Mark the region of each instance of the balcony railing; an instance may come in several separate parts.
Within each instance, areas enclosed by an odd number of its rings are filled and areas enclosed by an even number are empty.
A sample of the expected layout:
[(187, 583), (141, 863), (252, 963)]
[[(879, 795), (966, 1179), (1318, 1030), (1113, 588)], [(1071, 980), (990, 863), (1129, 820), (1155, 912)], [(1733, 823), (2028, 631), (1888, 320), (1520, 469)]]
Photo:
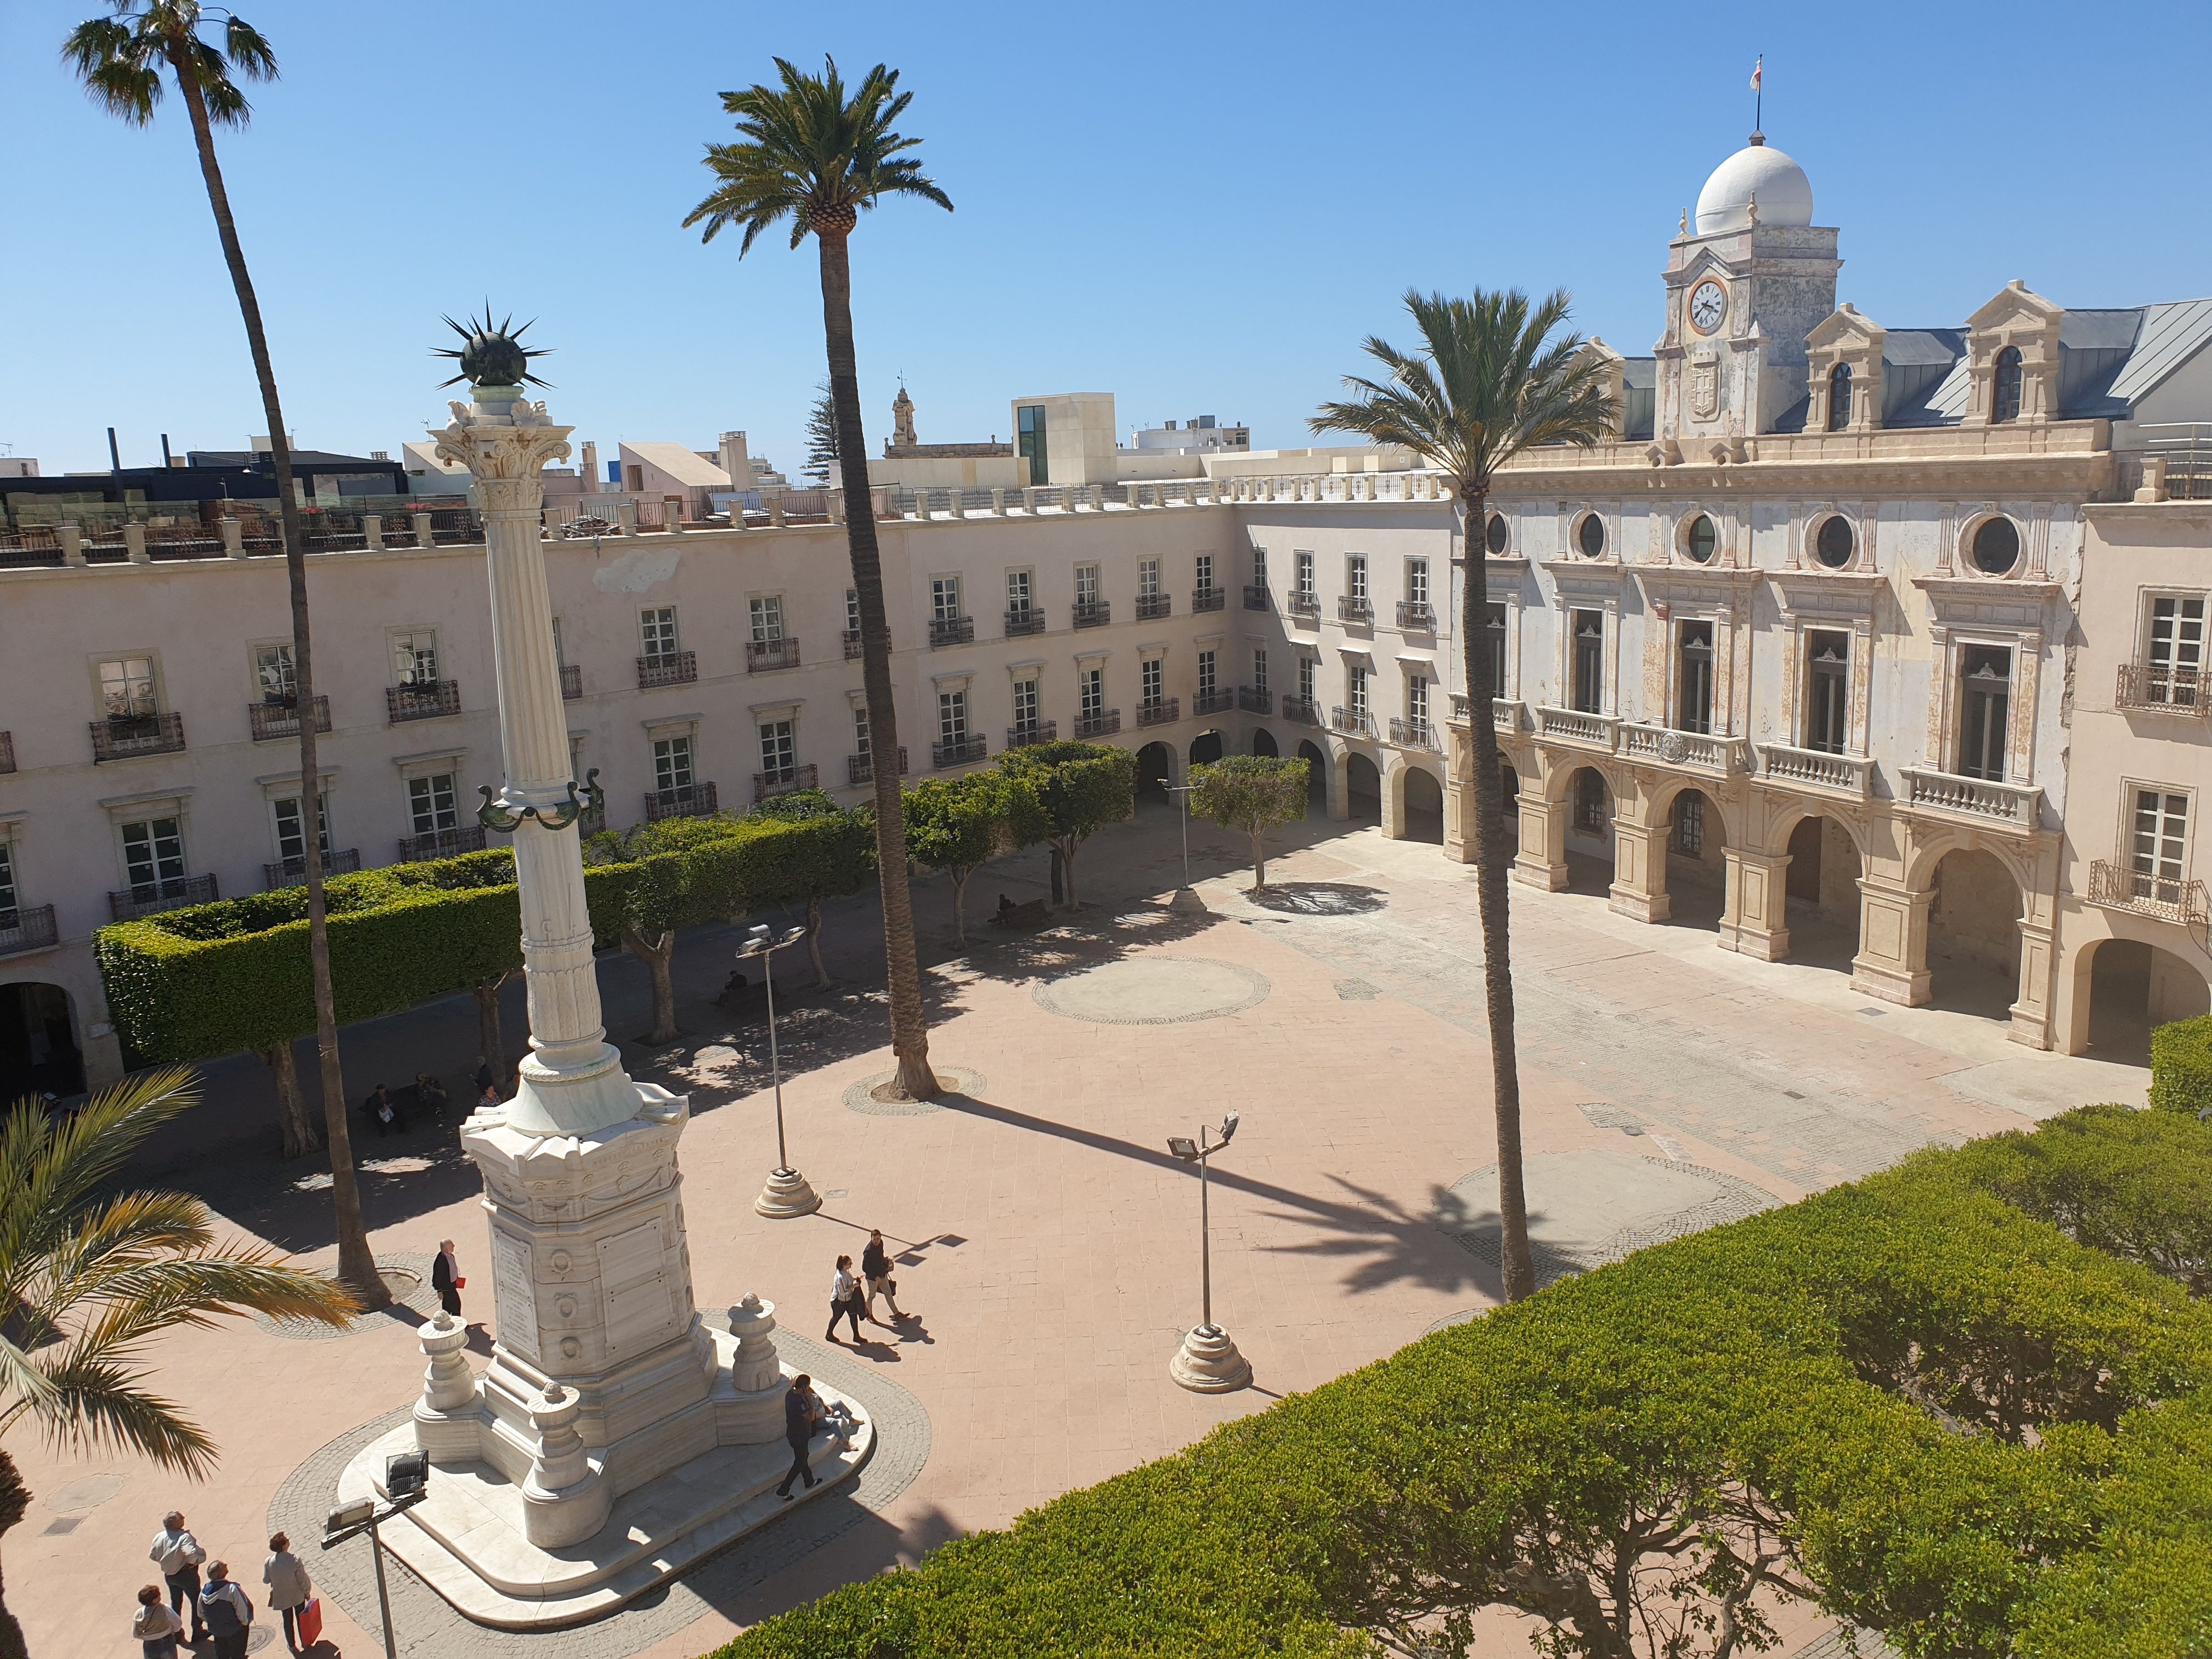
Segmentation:
[(214, 901), (220, 897), (216, 877), (210, 875), (173, 878), (135, 884), (130, 889), (108, 893), (112, 921), (120, 922)]
[[(697, 679), (696, 651), (682, 650), (639, 657), (635, 660), (637, 684), (640, 690), (694, 682)], [(748, 644), (748, 660), (750, 667), (750, 647)]]
[(1219, 687), (1198, 692), (1192, 698), (1192, 713), (1196, 716), (1232, 710), (1237, 704), (1237, 692), (1232, 688)]
[(95, 763), (182, 750), (186, 746), (180, 715), (173, 713), (113, 717), (89, 723), (92, 748)]
[(1373, 607), (1367, 599), (1347, 596), (1339, 596), (1337, 612), (1340, 622), (1355, 624), (1370, 624), (1373, 619)]
[(1692, 732), (1644, 724), (1625, 722), (1620, 727), (1620, 751), (1641, 762), (1682, 768), (1732, 777), (1748, 770), (1748, 742), (1741, 737)]
[(1244, 588), (1244, 607), (1249, 610), (1263, 611), (1271, 608), (1272, 596), (1270, 588), (1264, 583), (1247, 584)]
[(1436, 616), (1432, 606), (1425, 601), (1400, 600), (1396, 605), (1397, 625), (1401, 629), (1433, 633), (1436, 629)]
[(1617, 746), (1617, 733), (1620, 722), (1617, 717), (1540, 705), (1534, 711), (1537, 733), (1540, 738), (1612, 753)]
[(1174, 723), (1180, 719), (1180, 698), (1171, 696), (1140, 702), (1137, 708), (1137, 725), (1141, 727)]
[(1408, 717), (1391, 717), (1389, 720), (1389, 739), (1393, 745), (1434, 750), (1437, 747), (1432, 727), (1427, 720)]
[(1165, 594), (1140, 595), (1135, 600), (1137, 620), (1151, 620), (1167, 617), (1171, 614), (1171, 597)]
[(965, 735), (934, 741), (932, 745), (933, 766), (939, 769), (973, 763), (985, 758), (988, 751), (986, 739), (981, 736)]
[(2200, 880), (2161, 877), (2108, 860), (2093, 860), (2088, 899), (2094, 904), (2200, 927), (2212, 923), (2212, 907), (2208, 907), (2205, 883)]
[(861, 632), (854, 628), (842, 630), (842, 638), (844, 660), (859, 660), (864, 656)]
[(2040, 787), (1970, 778), (1929, 769), (1899, 768), (1906, 786), (1905, 803), (1910, 809), (1929, 811), (1980, 825), (2028, 833), (2039, 828)]
[(1206, 587), (1194, 590), (1190, 608), (1194, 614), (1218, 611), (1225, 609), (1226, 590), (1219, 587)]
[(2119, 665), (2115, 702), (2119, 709), (2182, 714), (2202, 717), (2212, 712), (2212, 672), (2144, 663), (2130, 663)]
[(1320, 613), (1320, 606), (1317, 595), (1310, 592), (1294, 591), (1287, 598), (1285, 604), (1286, 613), (1292, 617), (1317, 619)]
[(0, 774), (14, 773), (17, 769), (11, 732), (0, 731)]
[(1820, 751), (1769, 743), (1757, 745), (1762, 762), (1762, 780), (1771, 782), (1833, 793), (1859, 801), (1870, 798), (1875, 765), (1870, 758)]
[(972, 617), (933, 617), (930, 623), (930, 643), (933, 647), (972, 643), (975, 637), (975, 627)]
[(1235, 693), (1237, 706), (1241, 710), (1266, 715), (1273, 713), (1273, 696), (1270, 690), (1263, 687), (1242, 686)]
[(801, 665), (800, 644), (796, 637), (787, 635), (773, 639), (747, 641), (745, 647), (746, 668), (749, 673), (796, 668)]
[(1291, 722), (1309, 726), (1317, 726), (1319, 722), (1318, 708), (1314, 699), (1285, 694), (1282, 698), (1281, 708), (1282, 718)]
[[(874, 778), (874, 757), (872, 751), (848, 755), (848, 784), (856, 786), (872, 783)], [(897, 774), (902, 776), (908, 774), (908, 751), (903, 744), (898, 749)]]
[(54, 908), (51, 905), (17, 908), (12, 910), (0, 910), (0, 957), (49, 948), (56, 945), (58, 938)]
[(1117, 733), (1121, 728), (1121, 716), (1118, 709), (1109, 709), (1086, 714), (1079, 714), (1073, 722), (1073, 735), (1078, 740), (1085, 740), (1096, 737)]
[(665, 819), (710, 816), (719, 811), (718, 787), (713, 782), (688, 784), (647, 793), (644, 798), (646, 821), (654, 822)]
[(1099, 599), (1077, 602), (1072, 607), (1073, 625), (1078, 629), (1103, 626), (1110, 623), (1110, 601)]
[(1032, 605), (1021, 607), (1008, 607), (1004, 614), (1004, 635), (1008, 638), (1026, 636), (1044, 632), (1047, 627), (1047, 616), (1042, 608)]
[[(264, 864), (264, 884), (269, 890), (304, 884), (305, 879), (305, 859), (303, 854)], [(362, 867), (358, 849), (333, 850), (323, 860), (325, 877), (356, 872)]]
[(562, 696), (564, 701), (578, 700), (582, 695), (580, 665), (573, 664), (562, 664), (558, 666)]
[[(276, 701), (267, 700), (248, 705), (250, 732), (254, 742), (299, 737), (300, 725), (296, 697)], [(319, 733), (328, 733), (331, 728), (328, 697), (319, 693), (313, 697), (315, 728)]]
[(386, 687), (388, 724), (458, 714), (461, 710), (458, 681), (438, 680)]
[(454, 857), (486, 849), (486, 831), (481, 824), (455, 827), (418, 833), (400, 838), (398, 844), (398, 861), (404, 863)]
[(755, 804), (784, 794), (818, 788), (818, 767), (809, 763), (757, 772), (752, 775), (753, 798)]
[(1042, 720), (1008, 727), (1006, 733), (1006, 746), (1011, 749), (1055, 742), (1057, 730), (1056, 720)]
[(1364, 708), (1352, 708), (1338, 706), (1331, 709), (1330, 728), (1340, 733), (1372, 738), (1375, 734), (1375, 726), (1371, 715)]

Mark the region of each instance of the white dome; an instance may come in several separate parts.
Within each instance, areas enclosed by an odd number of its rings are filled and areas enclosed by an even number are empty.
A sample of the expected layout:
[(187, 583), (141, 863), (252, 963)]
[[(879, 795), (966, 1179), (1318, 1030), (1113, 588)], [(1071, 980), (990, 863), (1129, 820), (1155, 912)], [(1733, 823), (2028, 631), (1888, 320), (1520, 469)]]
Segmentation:
[(1809, 180), (1802, 167), (1789, 155), (1768, 145), (1753, 144), (1729, 157), (1708, 177), (1697, 201), (1694, 228), (1699, 235), (1744, 228), (1749, 222), (1750, 201), (1756, 195), (1758, 222), (1763, 224), (1806, 228), (1813, 223), (1814, 202)]

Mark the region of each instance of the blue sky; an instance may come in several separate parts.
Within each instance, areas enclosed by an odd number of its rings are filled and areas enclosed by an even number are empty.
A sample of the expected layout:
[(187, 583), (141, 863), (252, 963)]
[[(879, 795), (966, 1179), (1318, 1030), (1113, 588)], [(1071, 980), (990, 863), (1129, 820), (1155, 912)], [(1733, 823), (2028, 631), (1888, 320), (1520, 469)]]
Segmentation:
[[(986, 6), (457, 0), (241, 0), (283, 64), (247, 131), (222, 139), (227, 175), (271, 333), (289, 423), (311, 447), (395, 450), (442, 411), (440, 315), (482, 303), (536, 319), (552, 409), (585, 439), (673, 438), (702, 448), (732, 427), (789, 471), (823, 362), (814, 258), (765, 239), (740, 263), (734, 235), (704, 247), (679, 222), (708, 187), (700, 149), (729, 132), (716, 93), (771, 76), (770, 56), (897, 66), (915, 99), (903, 123), (958, 211), (897, 203), (867, 219), (854, 244), (855, 309), (871, 447), (902, 374), (926, 442), (1006, 437), (1009, 398), (1029, 392), (1113, 391), (1123, 428), (1206, 412), (1250, 423), (1258, 446), (1306, 442), (1302, 419), (1358, 361), (1364, 335), (1404, 333), (1396, 299), (1407, 286), (1571, 288), (1580, 327), (1638, 353), (1658, 333), (1659, 272), (1680, 211), (1750, 129), (1752, 59), (1767, 59), (1765, 132), (1809, 172), (1820, 223), (1842, 227), (1841, 295), (1891, 326), (1953, 324), (2014, 276), (2063, 305), (2118, 305), (2212, 293), (2212, 221), (2187, 207), (2205, 165), (2202, 77), (2212, 15), (2203, 5), (1813, 5)], [(118, 426), (126, 464), (157, 461), (161, 432), (178, 447), (237, 447), (264, 422), (182, 113), (173, 97), (148, 131), (99, 113), (58, 64), (58, 43), (95, 0), (8, 0), (0, 8), (0, 154), (9, 158), (0, 441), (55, 470), (106, 466), (105, 427)]]

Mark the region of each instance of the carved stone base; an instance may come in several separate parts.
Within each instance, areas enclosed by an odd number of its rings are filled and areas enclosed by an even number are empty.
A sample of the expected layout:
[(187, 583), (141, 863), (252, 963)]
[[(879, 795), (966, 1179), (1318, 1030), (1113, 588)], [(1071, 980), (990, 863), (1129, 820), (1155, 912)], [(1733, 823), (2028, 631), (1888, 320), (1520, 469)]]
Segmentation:
[(772, 1170), (754, 1206), (757, 1212), (768, 1218), (792, 1218), (813, 1213), (821, 1207), (822, 1200), (802, 1175), (793, 1170)]
[(1925, 968), (1917, 971), (1901, 971), (1887, 963), (1870, 960), (1863, 955), (1853, 959), (1850, 981), (1853, 989), (1875, 999), (1907, 1006), (1923, 1006), (1932, 1000), (1932, 972)]
[(1723, 921), (1716, 942), (1722, 948), (1734, 951), (1761, 961), (1774, 962), (1785, 960), (1789, 955), (1790, 934), (1786, 928), (1764, 929)]
[(1640, 892), (1617, 884), (1609, 888), (1608, 908), (1613, 911), (1646, 923), (1662, 923), (1671, 918), (1671, 895), (1665, 892), (1652, 894)]
[(1568, 866), (1563, 862), (1553, 864), (1525, 858), (1517, 858), (1510, 868), (1513, 878), (1542, 890), (1558, 891), (1565, 890), (1569, 884), (1570, 874)]
[(1227, 1333), (1218, 1327), (1200, 1327), (1188, 1333), (1170, 1364), (1170, 1376), (1178, 1385), (1188, 1390), (1206, 1393), (1224, 1393), (1239, 1390), (1252, 1383), (1252, 1369)]

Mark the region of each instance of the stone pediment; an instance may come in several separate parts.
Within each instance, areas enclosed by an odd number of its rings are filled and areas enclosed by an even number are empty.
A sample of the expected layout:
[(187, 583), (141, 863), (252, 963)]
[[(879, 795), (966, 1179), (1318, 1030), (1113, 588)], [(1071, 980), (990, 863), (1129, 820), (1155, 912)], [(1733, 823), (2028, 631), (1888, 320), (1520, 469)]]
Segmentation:
[(1782, 609), (1791, 613), (1870, 619), (1887, 584), (1887, 578), (1876, 571), (1800, 570), (1777, 570), (1761, 573), (1779, 590)]
[(1632, 567), (1632, 573), (1648, 602), (1670, 602), (1677, 600), (1705, 604), (1738, 604), (1748, 597), (1764, 573), (1753, 567), (1709, 566), (1674, 563)]
[(2041, 627), (2049, 603), (2063, 593), (2063, 583), (2051, 580), (1932, 574), (1911, 577), (1912, 584), (1927, 594), (1936, 622), (1954, 625), (2002, 625), (2028, 629)]
[(1542, 568), (1552, 574), (1557, 592), (1561, 598), (1617, 599), (1626, 568), (1615, 557), (1543, 561)]
[(2055, 331), (2063, 316), (2063, 308), (2026, 287), (2024, 283), (2015, 279), (1966, 319), (1969, 331), (2036, 331), (2046, 327)]
[(1809, 331), (1806, 339), (1808, 347), (1815, 349), (1845, 348), (1878, 348), (1886, 338), (1886, 331), (1879, 323), (1860, 313), (1847, 301)]

